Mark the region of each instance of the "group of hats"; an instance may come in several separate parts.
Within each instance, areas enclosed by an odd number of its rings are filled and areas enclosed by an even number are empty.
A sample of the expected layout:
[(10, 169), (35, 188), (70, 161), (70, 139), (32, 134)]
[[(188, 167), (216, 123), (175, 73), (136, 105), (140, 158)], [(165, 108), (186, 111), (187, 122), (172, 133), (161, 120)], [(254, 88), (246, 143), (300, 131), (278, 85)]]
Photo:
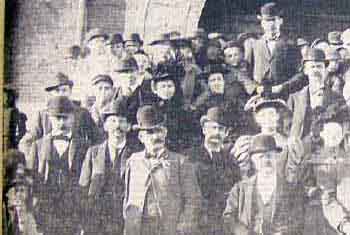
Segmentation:
[(289, 109), (285, 101), (281, 99), (272, 99), (268, 97), (264, 97), (260, 95), (256, 95), (256, 96), (251, 97), (247, 102), (244, 108), (245, 112), (246, 111), (258, 112), (261, 109), (267, 107), (275, 107), (276, 109), (288, 111)]
[(106, 40), (108, 40), (109, 38), (108, 44), (110, 45), (122, 43), (132, 42), (136, 42), (140, 44), (141, 45), (143, 45), (143, 41), (141, 38), (140, 34), (136, 33), (134, 33), (128, 34), (123, 37), (123, 35), (119, 33), (117, 33), (111, 36), (111, 37), (106, 33), (102, 31), (102, 30), (98, 28), (94, 28), (87, 32), (86, 36), (85, 37), (85, 42), (88, 42), (96, 38), (102, 37), (103, 38)]

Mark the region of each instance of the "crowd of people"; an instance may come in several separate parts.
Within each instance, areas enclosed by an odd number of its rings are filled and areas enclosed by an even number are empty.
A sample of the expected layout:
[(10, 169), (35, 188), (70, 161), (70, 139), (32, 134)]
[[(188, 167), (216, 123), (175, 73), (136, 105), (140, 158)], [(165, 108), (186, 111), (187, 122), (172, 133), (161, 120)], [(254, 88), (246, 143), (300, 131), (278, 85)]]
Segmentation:
[(283, 10), (275, 2), (262, 5), (258, 18), (264, 33), (260, 36), (243, 32), (233, 39), (219, 33), (208, 33), (199, 27), (190, 38), (175, 32), (168, 32), (146, 46), (137, 32), (130, 35), (117, 34), (110, 36), (97, 28), (87, 32), (83, 46), (71, 46), (64, 60), (65, 68), (50, 77), (45, 88), (49, 98), (46, 106), (36, 113), (26, 114), (35, 116), (33, 126), (25, 127), (26, 116), (15, 108), (14, 97), (6, 103), (12, 114), (5, 164), (5, 229), (16, 234), (75, 235), (79, 234), (124, 235), (259, 235), (310, 235), (350, 234), (350, 174), (348, 169), (350, 148), (350, 28), (342, 32), (330, 32), (327, 39), (317, 39), (311, 43), (301, 37), (294, 41), (283, 34)]

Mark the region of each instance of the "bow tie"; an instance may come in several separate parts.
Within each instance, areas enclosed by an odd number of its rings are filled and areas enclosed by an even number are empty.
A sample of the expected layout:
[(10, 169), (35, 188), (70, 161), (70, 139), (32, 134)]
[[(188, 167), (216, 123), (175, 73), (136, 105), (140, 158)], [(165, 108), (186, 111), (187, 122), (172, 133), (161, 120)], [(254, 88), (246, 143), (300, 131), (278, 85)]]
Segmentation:
[(65, 135), (55, 135), (57, 136), (53, 136), (53, 140), (61, 140), (69, 142), (70, 141), (70, 137), (69, 137)]

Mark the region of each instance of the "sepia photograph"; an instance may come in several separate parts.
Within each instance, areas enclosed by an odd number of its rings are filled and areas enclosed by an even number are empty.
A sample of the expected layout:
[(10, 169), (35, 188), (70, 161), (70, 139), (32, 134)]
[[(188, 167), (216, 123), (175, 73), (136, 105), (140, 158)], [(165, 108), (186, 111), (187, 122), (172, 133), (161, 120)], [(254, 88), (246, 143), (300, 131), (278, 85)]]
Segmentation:
[(350, 235), (350, 0), (70, 0), (4, 0), (2, 118), (2, 234), (7, 235)]

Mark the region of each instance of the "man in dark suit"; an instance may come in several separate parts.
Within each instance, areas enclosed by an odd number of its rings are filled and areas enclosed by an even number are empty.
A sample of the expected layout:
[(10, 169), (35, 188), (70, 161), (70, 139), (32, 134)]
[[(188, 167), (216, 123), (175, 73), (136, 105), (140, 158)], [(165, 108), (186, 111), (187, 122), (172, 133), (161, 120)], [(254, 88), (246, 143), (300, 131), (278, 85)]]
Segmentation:
[(142, 107), (138, 110), (137, 117), (138, 125), (134, 127), (139, 131), (139, 138), (145, 147), (144, 151), (134, 153), (128, 160), (126, 165), (125, 182), (126, 190), (124, 201), (125, 235), (156, 235), (196, 234), (198, 217), (198, 212), (200, 205), (200, 194), (198, 184), (195, 177), (192, 164), (182, 155), (168, 150), (166, 144), (167, 129), (163, 123), (163, 117), (153, 106), (147, 105)]
[(200, 234), (209, 235), (219, 235), (223, 234), (223, 225), (222, 214), (224, 210), (227, 197), (229, 191), (240, 178), (240, 172), (234, 158), (229, 155), (232, 146), (228, 145), (229, 146), (224, 145), (224, 141), (228, 134), (227, 119), (228, 117), (224, 115), (224, 110), (217, 107), (213, 107), (208, 110), (208, 113), (201, 118), (201, 125), (204, 136), (204, 140), (201, 146), (191, 148), (187, 152), (195, 167), (195, 173), (201, 190), (202, 200), (201, 212), (199, 226), (200, 224)]
[(310, 134), (311, 130), (311, 124), (314, 122), (312, 113), (315, 113), (317, 108), (322, 108), (333, 109), (334, 112), (341, 109), (342, 105), (345, 105), (345, 101), (343, 97), (335, 93), (325, 84), (326, 76), (326, 64), (325, 55), (323, 50), (310, 48), (307, 52), (303, 61), (303, 69), (305, 76), (308, 80), (309, 85), (308, 85), (301, 90), (293, 94), (289, 98), (288, 103), (289, 109), (293, 112), (291, 131), (290, 135), (294, 136), (298, 138), (303, 138)]
[[(283, 234), (301, 235), (303, 219), (302, 214), (298, 213), (298, 207), (296, 204), (296, 193), (298, 186), (298, 170), (289, 164), (291, 151), (284, 151), (276, 145), (274, 138), (269, 135), (258, 135), (253, 138), (249, 151), (250, 163), (252, 167), (249, 175), (233, 187), (228, 197), (225, 210), (223, 214), (225, 222), (225, 235), (234, 235)], [(297, 149), (302, 148), (300, 144)]]
[(79, 190), (78, 184), (82, 163), (88, 147), (85, 140), (74, 131), (73, 127), (75, 107), (67, 97), (61, 96), (50, 98), (48, 105), (48, 113), (51, 125), (51, 132), (45, 135), (40, 139), (35, 142), (32, 146), (31, 152), (27, 158), (27, 166), (31, 173), (33, 180), (32, 184), (34, 215), (40, 231), (45, 235), (66, 235), (77, 234), (80, 225)]
[(84, 234), (88, 235), (99, 234), (107, 235), (118, 234), (122, 234), (124, 222), (122, 212), (123, 208), (124, 188), (124, 178), (126, 161), (132, 153), (132, 149), (127, 142), (126, 135), (131, 127), (127, 120), (125, 110), (121, 107), (112, 103), (108, 109), (103, 111), (102, 115), (104, 123), (103, 125), (108, 137), (102, 144), (90, 147), (87, 153), (83, 164), (79, 182), (82, 189), (82, 204), (83, 218), (82, 216)]
[(245, 57), (252, 67), (253, 69), (253, 79), (260, 85), (257, 89), (257, 93), (267, 92), (271, 92), (277, 96), (281, 96), (286, 99), (290, 93), (292, 93), (300, 89), (304, 81), (302, 81), (295, 79), (291, 79), (296, 72), (301, 56), (300, 52), (296, 46), (289, 44), (287, 38), (281, 35), (281, 28), (283, 24), (283, 15), (276, 3), (267, 3), (261, 7), (261, 13), (258, 17), (264, 32), (264, 34), (261, 38), (257, 40), (255, 44), (246, 48)]
[[(88, 143), (86, 144), (92, 144), (97, 142), (98, 140), (96, 133), (98, 132), (97, 128), (88, 110), (81, 108), (77, 102), (73, 101), (74, 111), (74, 124), (72, 128), (72, 132)], [(32, 144), (32, 143), (46, 135), (52, 131), (52, 127), (49, 116), (46, 109), (41, 110), (35, 115), (33, 127), (29, 129), (29, 130), (23, 138), (20, 144), (23, 152), (28, 153)], [(60, 96), (64, 96), (70, 99), (72, 92), (73, 83), (65, 74), (58, 72), (55, 77), (50, 80), (50, 84), (44, 90), (52, 97)]]

